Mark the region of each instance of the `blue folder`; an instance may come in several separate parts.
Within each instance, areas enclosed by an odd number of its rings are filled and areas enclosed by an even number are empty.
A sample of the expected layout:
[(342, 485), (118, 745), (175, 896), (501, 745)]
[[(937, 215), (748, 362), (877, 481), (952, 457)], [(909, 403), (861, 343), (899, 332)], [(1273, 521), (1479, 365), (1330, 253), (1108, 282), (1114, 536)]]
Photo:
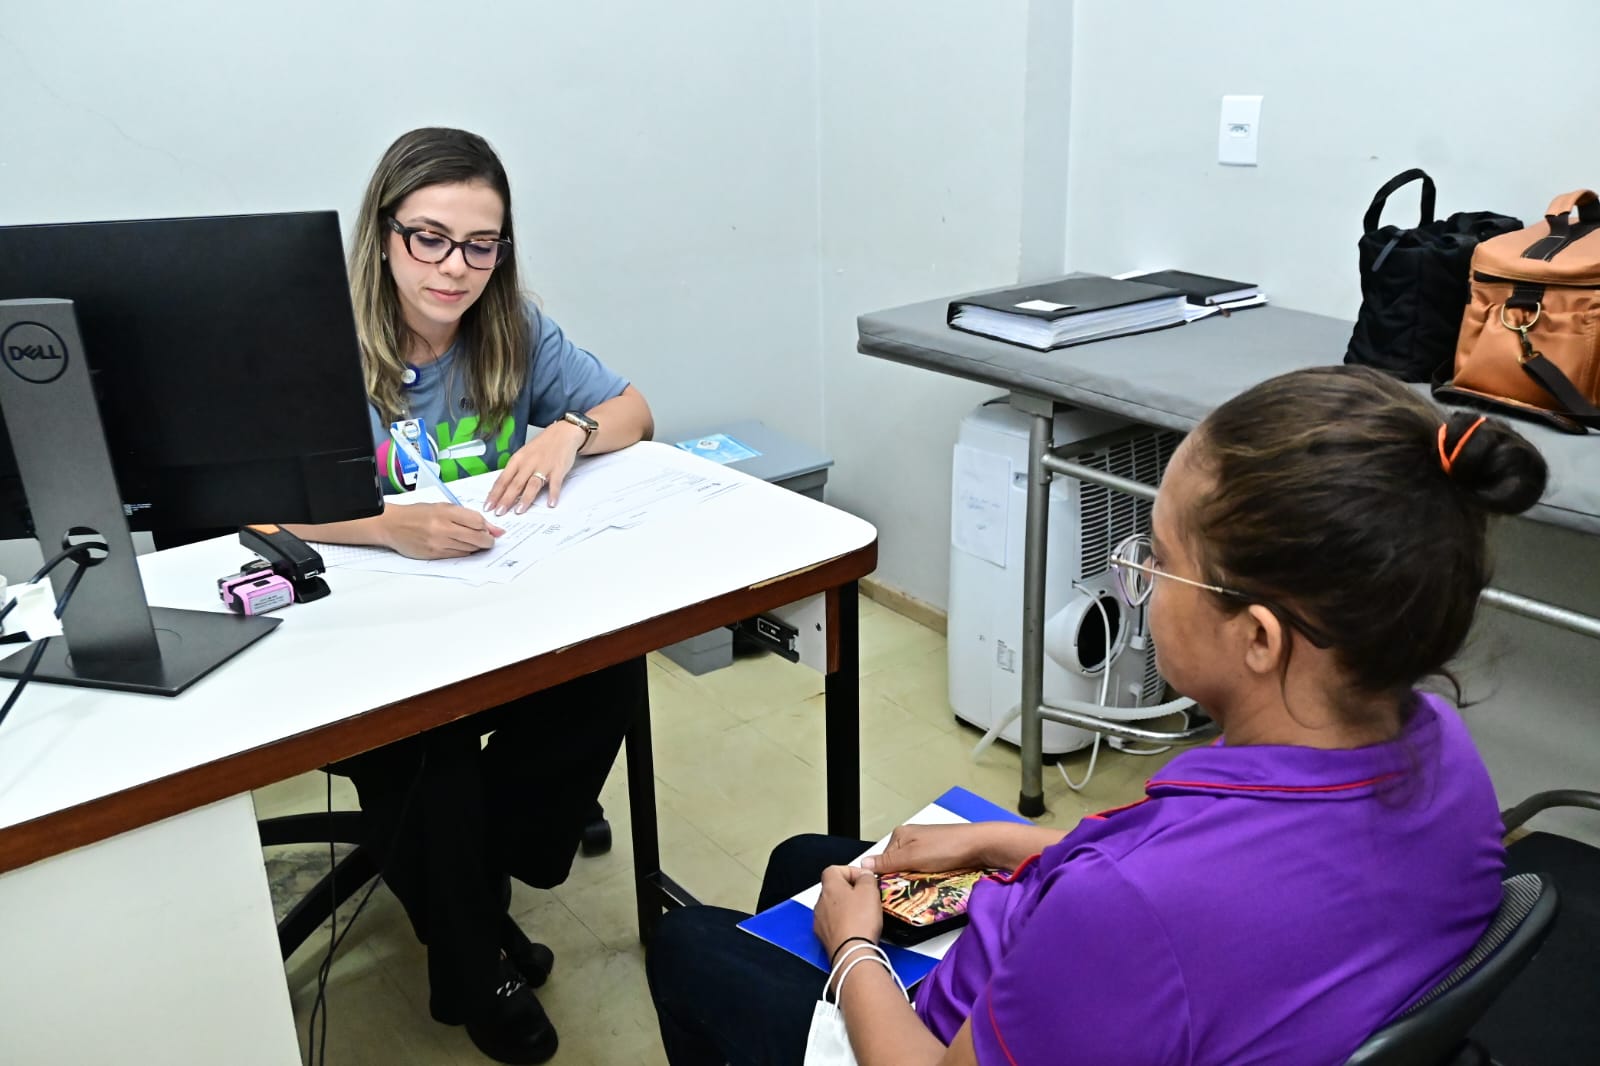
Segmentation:
[[(805, 960), (823, 972), (828, 972), (830, 968), (826, 951), (813, 932), (813, 910), (792, 898), (739, 923), (739, 928), (773, 944)], [(1027, 822), (1024, 818), (965, 789), (957, 787), (949, 790), (934, 801), (936, 805), (970, 822), (996, 821)], [(882, 947), (895, 971), (908, 988), (926, 976), (940, 961), (911, 949), (885, 943)]]

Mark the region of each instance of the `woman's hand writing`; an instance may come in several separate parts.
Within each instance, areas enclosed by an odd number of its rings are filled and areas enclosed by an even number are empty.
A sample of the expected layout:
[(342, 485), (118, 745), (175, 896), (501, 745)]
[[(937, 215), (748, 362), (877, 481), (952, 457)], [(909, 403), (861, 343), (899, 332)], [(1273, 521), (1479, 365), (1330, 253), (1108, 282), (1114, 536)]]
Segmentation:
[(410, 558), (427, 559), (463, 557), (491, 547), (504, 530), (492, 524), (483, 514), (465, 507), (443, 503), (418, 503), (403, 505), (386, 505), (382, 515), (383, 543), (390, 549)]

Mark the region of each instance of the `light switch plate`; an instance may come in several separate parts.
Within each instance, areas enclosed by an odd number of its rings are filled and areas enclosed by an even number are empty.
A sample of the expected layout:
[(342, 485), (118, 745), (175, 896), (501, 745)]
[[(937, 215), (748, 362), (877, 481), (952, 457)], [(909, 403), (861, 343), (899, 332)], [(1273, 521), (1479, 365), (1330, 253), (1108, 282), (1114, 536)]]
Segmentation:
[(1262, 95), (1225, 95), (1222, 99), (1218, 139), (1218, 162), (1223, 165), (1244, 166), (1257, 166), (1257, 157)]

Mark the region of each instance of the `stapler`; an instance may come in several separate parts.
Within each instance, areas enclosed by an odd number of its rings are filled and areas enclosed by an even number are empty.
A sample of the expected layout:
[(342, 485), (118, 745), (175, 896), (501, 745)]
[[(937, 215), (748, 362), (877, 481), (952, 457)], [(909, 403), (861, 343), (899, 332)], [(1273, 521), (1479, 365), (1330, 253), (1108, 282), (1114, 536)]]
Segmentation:
[(240, 530), (239, 539), (241, 544), (261, 556), (276, 574), (288, 581), (293, 588), (296, 602), (310, 602), (326, 596), (330, 590), (322, 575), (325, 568), (320, 554), (297, 536), (280, 526), (272, 524), (243, 526)]

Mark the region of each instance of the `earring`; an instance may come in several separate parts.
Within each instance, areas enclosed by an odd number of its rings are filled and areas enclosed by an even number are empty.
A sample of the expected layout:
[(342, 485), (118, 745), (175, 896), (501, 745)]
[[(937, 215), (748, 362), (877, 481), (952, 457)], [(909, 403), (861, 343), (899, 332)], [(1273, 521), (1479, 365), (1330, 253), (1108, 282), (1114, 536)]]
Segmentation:
[(380, 252), (380, 259), (383, 261), (387, 261), (387, 252)]

